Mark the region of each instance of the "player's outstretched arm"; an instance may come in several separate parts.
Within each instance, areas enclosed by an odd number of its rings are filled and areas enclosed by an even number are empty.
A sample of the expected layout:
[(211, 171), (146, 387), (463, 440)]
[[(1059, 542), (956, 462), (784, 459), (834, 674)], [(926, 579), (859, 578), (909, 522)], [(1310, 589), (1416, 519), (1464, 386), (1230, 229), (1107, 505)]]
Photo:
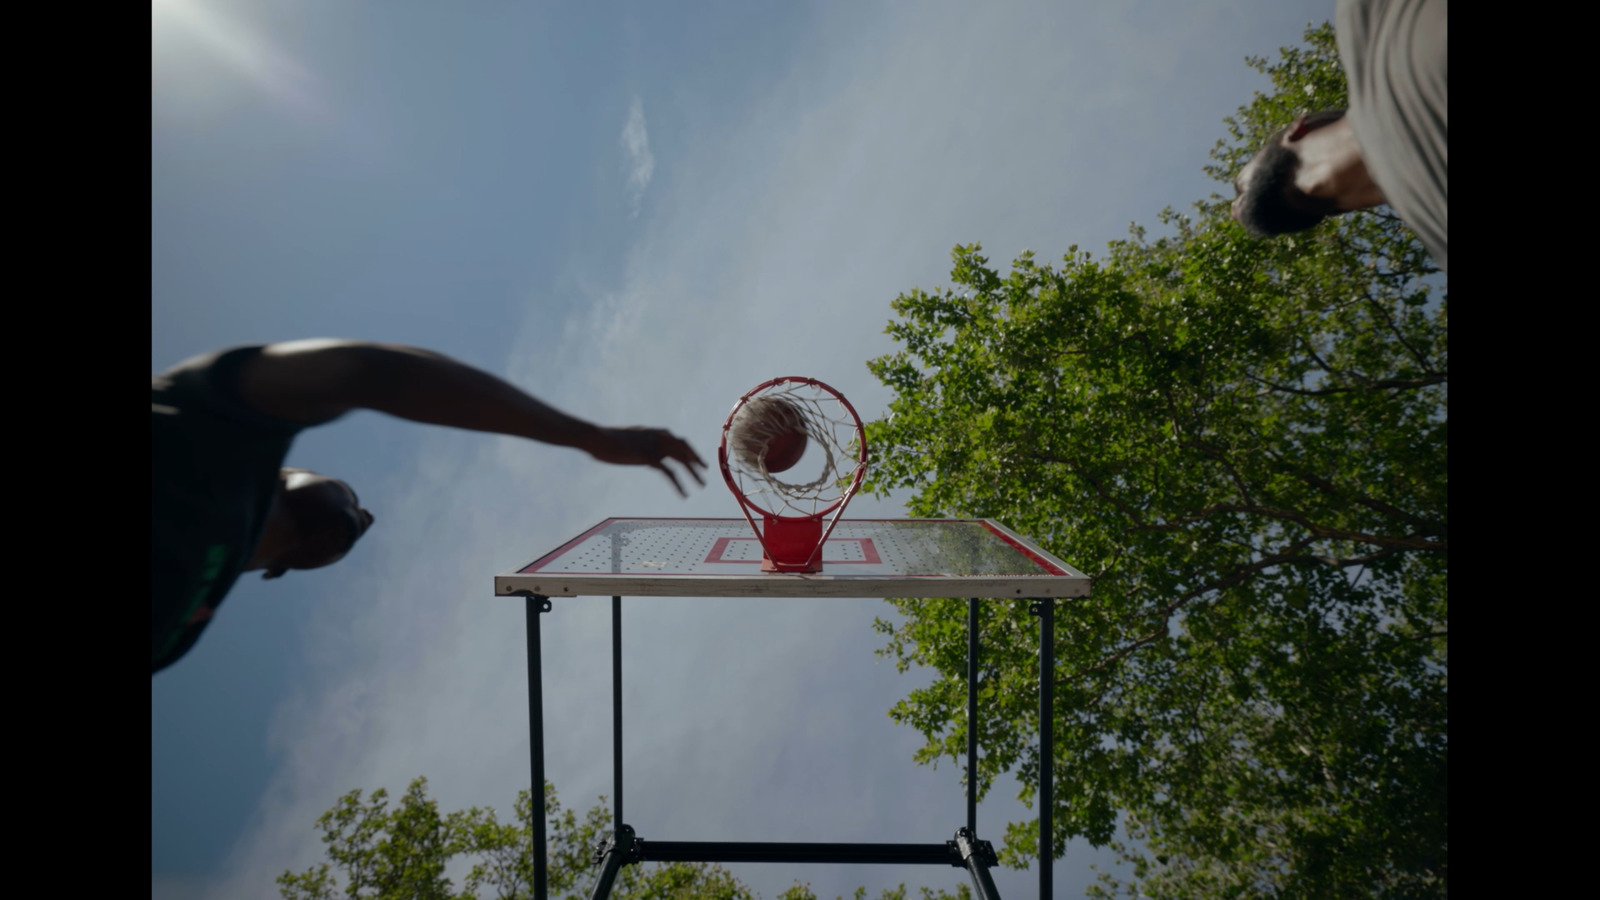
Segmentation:
[(604, 428), (563, 413), (498, 378), (434, 352), (412, 347), (358, 341), (320, 339), (273, 344), (249, 360), (241, 371), (239, 389), (244, 401), (265, 414), (304, 424), (326, 423), (353, 409), (371, 409), (416, 422), (515, 436), (551, 444), (577, 448), (604, 462), (626, 465), (648, 465), (661, 471), (683, 492), (678, 476), (664, 464), (665, 459), (677, 460), (702, 486), (704, 482), (696, 468), (706, 465), (686, 442), (664, 430), (644, 428)]

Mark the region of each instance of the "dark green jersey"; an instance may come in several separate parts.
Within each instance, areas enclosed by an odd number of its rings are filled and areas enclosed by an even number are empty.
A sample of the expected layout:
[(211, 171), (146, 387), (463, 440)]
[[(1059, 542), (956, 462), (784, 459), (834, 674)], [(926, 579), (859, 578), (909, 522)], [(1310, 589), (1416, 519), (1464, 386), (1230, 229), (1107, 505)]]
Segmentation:
[(237, 380), (241, 364), (262, 348), (244, 347), (198, 356), (152, 378), (152, 673), (172, 664), (193, 646), (250, 559), (260, 539), (277, 492), (281, 467), (300, 425), (260, 414), (246, 406), (238, 397)]

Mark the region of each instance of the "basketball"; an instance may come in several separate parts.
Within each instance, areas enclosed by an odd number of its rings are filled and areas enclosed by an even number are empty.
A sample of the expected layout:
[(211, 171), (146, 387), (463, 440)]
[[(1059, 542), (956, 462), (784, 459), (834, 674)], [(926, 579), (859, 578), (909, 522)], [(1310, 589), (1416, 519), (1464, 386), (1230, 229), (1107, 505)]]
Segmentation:
[(766, 465), (769, 472), (782, 472), (793, 467), (801, 459), (808, 443), (808, 439), (804, 432), (792, 432), (774, 437), (767, 444)]
[(746, 402), (735, 416), (730, 428), (730, 445), (740, 462), (752, 470), (761, 471), (763, 459), (768, 473), (782, 473), (797, 464), (804, 455), (808, 442), (805, 420), (796, 404), (779, 397), (757, 396)]

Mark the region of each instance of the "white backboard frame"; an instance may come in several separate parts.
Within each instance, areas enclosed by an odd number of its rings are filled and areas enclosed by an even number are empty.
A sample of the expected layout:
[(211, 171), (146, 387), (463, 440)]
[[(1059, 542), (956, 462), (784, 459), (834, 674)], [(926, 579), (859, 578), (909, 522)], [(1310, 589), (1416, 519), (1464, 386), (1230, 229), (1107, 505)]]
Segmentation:
[[(548, 597), (577, 597), (581, 596), (802, 598), (807, 597), (892, 598), (974, 597), (986, 598), (1065, 598), (1090, 596), (1090, 578), (995, 520), (987, 519), (842, 520), (826, 546), (822, 573), (769, 573), (759, 571), (759, 544), (749, 560), (750, 546), (743, 545), (739, 559), (719, 558), (713, 561), (749, 565), (728, 565), (728, 572), (624, 572), (562, 571), (563, 556), (579, 549), (584, 541), (601, 539), (615, 523), (657, 523), (668, 528), (674, 523), (721, 524), (723, 552), (735, 541), (756, 542), (744, 519), (610, 518), (521, 568), (495, 576), (495, 595), (503, 596), (527, 592)], [(966, 574), (930, 571), (907, 574), (852, 574), (851, 562), (829, 563), (829, 551), (846, 556), (850, 551), (852, 528), (891, 527), (901, 523), (938, 528), (944, 525), (983, 526), (997, 540), (1019, 551), (1030, 571)], [(860, 565), (857, 570), (882, 568)]]

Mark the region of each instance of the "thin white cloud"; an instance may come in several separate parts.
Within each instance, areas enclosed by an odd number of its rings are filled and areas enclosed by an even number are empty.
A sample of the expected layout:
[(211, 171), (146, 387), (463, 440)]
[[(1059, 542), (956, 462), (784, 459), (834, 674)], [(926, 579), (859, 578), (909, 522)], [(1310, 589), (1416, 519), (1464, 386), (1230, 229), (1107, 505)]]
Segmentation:
[(621, 133), (620, 142), (626, 155), (627, 182), (631, 207), (631, 216), (637, 217), (643, 196), (653, 176), (655, 164), (654, 158), (650, 150), (647, 128), (641, 98), (635, 97), (632, 102), (627, 120)]

